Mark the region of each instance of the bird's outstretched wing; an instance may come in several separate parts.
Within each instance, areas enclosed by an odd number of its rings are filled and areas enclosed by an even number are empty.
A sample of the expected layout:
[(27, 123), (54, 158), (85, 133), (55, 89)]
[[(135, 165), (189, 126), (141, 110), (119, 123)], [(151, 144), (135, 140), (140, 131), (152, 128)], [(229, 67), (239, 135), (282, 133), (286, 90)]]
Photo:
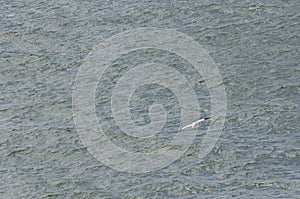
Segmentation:
[(183, 127), (181, 130), (183, 130), (190, 127), (194, 128), (196, 125), (203, 121), (210, 119), (211, 118), (203, 118), (201, 119), (196, 121), (188, 125)]
[(187, 128), (192, 127), (193, 129), (193, 123), (191, 124), (186, 126), (181, 129), (183, 130)]

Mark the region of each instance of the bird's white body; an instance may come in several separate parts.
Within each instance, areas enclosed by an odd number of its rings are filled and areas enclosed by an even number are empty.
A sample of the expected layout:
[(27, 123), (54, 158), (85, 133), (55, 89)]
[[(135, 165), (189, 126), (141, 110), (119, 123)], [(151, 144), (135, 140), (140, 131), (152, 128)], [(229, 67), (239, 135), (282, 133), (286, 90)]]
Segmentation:
[(201, 122), (210, 119), (208, 118), (203, 118), (201, 119), (196, 121), (188, 125), (183, 127), (181, 130), (183, 130), (190, 127), (192, 128), (196, 128), (194, 127)]

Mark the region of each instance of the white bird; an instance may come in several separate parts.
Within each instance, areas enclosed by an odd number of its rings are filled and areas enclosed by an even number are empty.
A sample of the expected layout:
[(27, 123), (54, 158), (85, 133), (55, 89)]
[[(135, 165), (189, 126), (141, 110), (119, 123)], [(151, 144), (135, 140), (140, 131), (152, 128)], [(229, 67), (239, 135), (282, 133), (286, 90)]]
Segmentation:
[(183, 130), (190, 127), (194, 128), (196, 125), (203, 121), (210, 119), (211, 118), (203, 118), (201, 119), (196, 121), (188, 125), (183, 127), (181, 130)]

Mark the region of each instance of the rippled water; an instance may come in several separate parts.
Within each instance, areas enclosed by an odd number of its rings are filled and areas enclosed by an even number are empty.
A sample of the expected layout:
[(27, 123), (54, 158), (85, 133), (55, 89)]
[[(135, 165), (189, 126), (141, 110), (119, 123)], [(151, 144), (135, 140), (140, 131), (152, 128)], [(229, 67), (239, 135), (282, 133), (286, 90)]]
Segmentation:
[[(0, 30), (0, 136), (0, 198), (203, 198), (227, 198), (235, 196), (239, 198), (299, 198), (300, 194), (299, 122), (300, 118), (299, 110), (300, 93), (299, 40), (300, 2), (295, 0), (284, 1), (226, 1), (174, 1), (170, 2), (148, 1), (59, 1), (14, 1), (0, 2), (1, 17)], [(200, 147), (196, 141), (182, 157), (164, 169), (144, 174), (134, 174), (119, 172), (104, 165), (93, 157), (82, 143), (75, 127), (72, 110), (72, 93), (75, 76), (84, 59), (96, 44), (104, 39), (121, 32), (140, 27), (156, 27), (173, 29), (188, 35), (205, 47), (218, 66), (223, 78), (227, 96), (227, 116), (223, 132), (214, 150), (201, 161), (195, 152)], [(207, 91), (203, 89), (204, 102), (207, 101)], [(123, 62), (131, 63), (129, 58), (124, 57)], [(122, 140), (118, 138), (115, 143), (123, 144)], [(101, 114), (102, 109), (98, 108), (96, 113)]]

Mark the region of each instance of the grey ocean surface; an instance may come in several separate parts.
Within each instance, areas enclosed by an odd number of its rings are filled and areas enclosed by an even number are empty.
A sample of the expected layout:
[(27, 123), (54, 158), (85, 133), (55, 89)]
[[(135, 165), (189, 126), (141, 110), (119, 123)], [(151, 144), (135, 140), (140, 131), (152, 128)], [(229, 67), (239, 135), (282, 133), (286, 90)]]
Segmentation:
[[(19, 1), (0, 1), (0, 185), (0, 198), (211, 198), (300, 198), (300, 193), (300, 68), (299, 64), (300, 0), (230, 1), (120, 1)], [(173, 29), (188, 35), (204, 47), (218, 66), (223, 79), (227, 97), (227, 116), (222, 134), (215, 148), (203, 159), (199, 159), (197, 152), (201, 143), (201, 135), (198, 135), (191, 147), (183, 156), (167, 167), (157, 171), (141, 174), (134, 174), (116, 171), (96, 160), (88, 151), (79, 138), (73, 119), (72, 106), (72, 93), (76, 74), (88, 53), (101, 41), (121, 32), (140, 27), (153, 27)], [(139, 125), (149, 123), (144, 104), (154, 102), (145, 98), (150, 95), (148, 91), (167, 94), (157, 94), (156, 99), (168, 106), (172, 107), (178, 104), (172, 93), (162, 92), (164, 88), (147, 86), (136, 92), (130, 105), (133, 109), (132, 118)], [(142, 63), (145, 54), (146, 60), (161, 60), (174, 65), (189, 65), (181, 59), (173, 55), (156, 51), (152, 49), (121, 57), (107, 73), (108, 80), (117, 80), (119, 67)], [(154, 150), (152, 143), (139, 144), (112, 128), (106, 132), (117, 145), (135, 150)], [(103, 119), (110, 118), (105, 94), (112, 84), (99, 84), (97, 91), (97, 115)], [(199, 79), (199, 95), (204, 106), (202, 116), (209, 116), (209, 96), (204, 82)], [(160, 147), (170, 138), (161, 134), (155, 147)], [(176, 107), (172, 113), (176, 116), (181, 112)], [(172, 126), (165, 131), (172, 136)], [(198, 128), (206, 129), (205, 124)]]

